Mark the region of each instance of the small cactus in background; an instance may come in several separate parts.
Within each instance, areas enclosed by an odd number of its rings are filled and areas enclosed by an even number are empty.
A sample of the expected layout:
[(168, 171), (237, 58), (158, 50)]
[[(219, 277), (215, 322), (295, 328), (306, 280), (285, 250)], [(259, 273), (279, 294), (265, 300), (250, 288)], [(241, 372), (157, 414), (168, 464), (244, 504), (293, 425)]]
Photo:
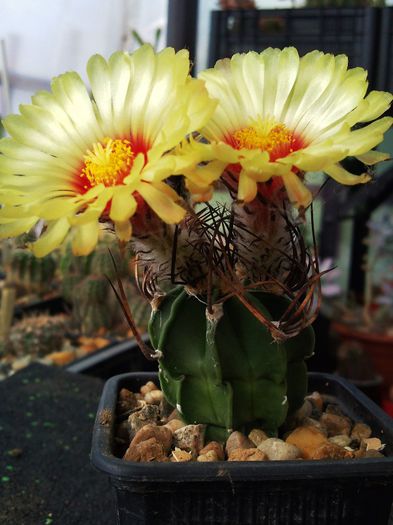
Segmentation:
[(52, 254), (48, 255), (40, 259), (36, 258), (31, 252), (23, 249), (15, 249), (11, 255), (6, 277), (8, 282), (16, 287), (20, 295), (38, 294), (42, 295), (50, 291), (53, 286), (54, 278), (56, 272), (57, 264), (56, 257)]
[(91, 275), (82, 280), (74, 289), (73, 311), (74, 315), (79, 321), (82, 333), (88, 335), (92, 335), (102, 328), (109, 329), (113, 324), (113, 310), (110, 299), (111, 292), (109, 283), (104, 276), (99, 276)]
[(50, 316), (46, 314), (26, 317), (14, 324), (11, 328), (8, 336), (2, 343), (3, 352), (7, 353), (20, 357), (27, 355), (34, 357), (42, 357), (52, 352), (56, 349), (61, 349), (64, 340), (67, 327), (67, 319), (64, 315)]

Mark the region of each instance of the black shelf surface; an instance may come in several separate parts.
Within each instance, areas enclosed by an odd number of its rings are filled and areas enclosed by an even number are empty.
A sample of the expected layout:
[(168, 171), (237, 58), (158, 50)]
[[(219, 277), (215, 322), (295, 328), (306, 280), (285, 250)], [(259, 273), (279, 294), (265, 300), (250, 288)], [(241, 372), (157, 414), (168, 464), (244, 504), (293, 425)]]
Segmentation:
[(111, 489), (106, 477), (97, 472), (90, 464), (91, 435), (97, 407), (103, 384), (99, 379), (71, 373), (38, 364), (34, 364), (0, 383), (0, 524), (5, 525), (105, 525), (113, 523), (114, 515)]

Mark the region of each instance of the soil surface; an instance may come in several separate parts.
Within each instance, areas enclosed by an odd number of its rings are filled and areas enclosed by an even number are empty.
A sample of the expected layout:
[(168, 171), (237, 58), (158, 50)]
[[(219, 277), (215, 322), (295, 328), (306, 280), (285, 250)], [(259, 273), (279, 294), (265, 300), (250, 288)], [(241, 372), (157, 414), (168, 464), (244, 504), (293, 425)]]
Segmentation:
[(5, 381), (0, 382), (0, 524), (5, 525), (106, 525), (114, 522), (114, 508), (111, 489), (107, 478), (94, 470), (90, 463), (91, 434), (103, 382), (97, 379), (70, 373), (35, 363)]

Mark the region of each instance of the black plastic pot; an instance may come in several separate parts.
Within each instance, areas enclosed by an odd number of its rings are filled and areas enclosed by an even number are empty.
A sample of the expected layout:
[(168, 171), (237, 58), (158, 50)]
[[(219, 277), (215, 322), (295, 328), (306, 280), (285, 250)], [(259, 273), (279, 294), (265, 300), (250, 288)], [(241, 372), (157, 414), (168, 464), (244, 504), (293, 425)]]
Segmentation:
[[(374, 434), (386, 443), (387, 458), (331, 461), (233, 462), (199, 463), (132, 463), (113, 456), (113, 427), (99, 425), (99, 415), (95, 423), (91, 458), (94, 466), (109, 475), (115, 491), (117, 506), (117, 523), (123, 525), (179, 525), (183, 524), (208, 525), (235, 525), (282, 524), (331, 525), (342, 524), (387, 525), (393, 500), (393, 420), (365, 396), (349, 383), (332, 375), (311, 373), (309, 377), (310, 390), (316, 390), (331, 397), (347, 415), (370, 425)], [(106, 383), (97, 414), (105, 409), (115, 412), (118, 391), (123, 387), (135, 390), (147, 381), (157, 377), (150, 373), (132, 373), (114, 377)]]

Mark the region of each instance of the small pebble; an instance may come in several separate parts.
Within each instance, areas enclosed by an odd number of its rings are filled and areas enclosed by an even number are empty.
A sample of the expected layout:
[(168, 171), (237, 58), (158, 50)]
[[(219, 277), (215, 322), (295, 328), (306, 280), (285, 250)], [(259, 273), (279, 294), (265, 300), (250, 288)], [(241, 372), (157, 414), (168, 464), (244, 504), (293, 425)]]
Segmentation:
[(209, 450), (205, 453), (201, 454), (197, 457), (197, 461), (200, 462), (214, 462), (222, 460), (220, 459), (219, 459), (215, 450)]
[(187, 425), (180, 428), (173, 433), (173, 437), (174, 445), (182, 449), (192, 453), (195, 458), (199, 455), (199, 451), (204, 447), (204, 441), (205, 425), (198, 424), (200, 425)]
[(310, 395), (306, 396), (306, 398), (305, 399), (311, 402), (319, 412), (322, 412), (323, 408), (323, 399), (319, 392), (313, 391)]
[(145, 398), (144, 398), (147, 403), (156, 405), (160, 405), (161, 402), (163, 398), (163, 393), (162, 391), (157, 389), (158, 390), (152, 390), (146, 393)]
[(151, 381), (148, 382), (140, 388), (140, 393), (144, 396), (149, 392), (154, 391), (152, 390), (157, 390), (157, 386)]
[(330, 442), (328, 442), (315, 449), (310, 459), (316, 460), (329, 459), (348, 459), (354, 457), (353, 453), (340, 446)]
[(165, 451), (170, 451), (172, 444), (172, 434), (171, 430), (164, 426), (160, 426), (149, 424), (147, 424), (140, 429), (135, 435), (131, 442), (130, 447), (153, 438), (162, 445)]
[(297, 428), (290, 433), (286, 439), (286, 442), (296, 446), (300, 450), (301, 456), (305, 459), (311, 459), (315, 451), (322, 445), (328, 442), (326, 436), (316, 428), (311, 426), (306, 427), (302, 426)]
[(313, 417), (308, 417), (303, 420), (303, 426), (310, 426), (314, 427), (327, 436), (328, 434), (327, 430), (325, 426), (321, 424), (321, 422), (316, 419), (312, 418)]
[(153, 437), (136, 444), (131, 443), (125, 454), (123, 458), (127, 461), (143, 462), (160, 461), (158, 462), (168, 461), (163, 445), (159, 442)]
[(345, 416), (324, 412), (319, 420), (321, 424), (326, 427), (329, 437), (337, 435), (350, 435), (351, 429), (351, 423), (350, 419)]
[(372, 432), (371, 428), (367, 425), (363, 423), (356, 423), (353, 428), (351, 434), (351, 438), (355, 440), (361, 441), (363, 439), (367, 439), (367, 438), (371, 437)]
[(134, 394), (130, 391), (124, 388), (122, 388), (119, 393), (118, 406), (118, 410), (120, 414), (134, 409), (137, 405), (137, 400)]
[(169, 421), (164, 425), (164, 426), (168, 427), (173, 433), (177, 430), (186, 426), (186, 423), (178, 419), (173, 419)]
[(172, 452), (170, 459), (171, 462), (188, 462), (192, 460), (193, 458), (191, 452), (188, 452), (177, 447), (175, 447), (175, 448)]
[(349, 447), (350, 443), (351, 445), (352, 440), (348, 435), (342, 434), (344, 435), (338, 435), (331, 437), (328, 439), (330, 443), (333, 443), (339, 446), (344, 447)]
[(150, 424), (156, 424), (160, 421), (160, 417), (159, 406), (146, 404), (140, 410), (133, 413), (128, 417), (128, 421), (133, 432), (137, 432), (144, 426)]
[(363, 441), (366, 446), (366, 451), (374, 450), (378, 451), (382, 450), (385, 446), (386, 445), (383, 445), (380, 439), (375, 437), (370, 437), (372, 438), (363, 439)]
[(268, 459), (266, 455), (262, 451), (257, 448), (250, 448), (246, 449), (240, 448), (238, 449), (233, 449), (228, 457), (228, 461), (264, 461)]
[(236, 449), (247, 449), (254, 448), (254, 444), (242, 433), (238, 431), (233, 431), (229, 436), (226, 442), (225, 449), (228, 456), (230, 456), (232, 451)]
[(300, 451), (294, 444), (287, 443), (280, 439), (276, 438), (268, 438), (268, 439), (259, 444), (257, 448), (263, 452), (267, 456), (269, 460), (293, 460), (299, 458), (301, 455)]
[(200, 455), (203, 455), (208, 453), (209, 452), (214, 451), (217, 458), (217, 460), (223, 461), (225, 457), (225, 455), (224, 450), (222, 444), (215, 441), (211, 441), (205, 446), (200, 450)]
[(254, 429), (249, 433), (248, 437), (251, 442), (257, 447), (261, 443), (269, 438), (269, 437), (263, 430), (259, 429)]

